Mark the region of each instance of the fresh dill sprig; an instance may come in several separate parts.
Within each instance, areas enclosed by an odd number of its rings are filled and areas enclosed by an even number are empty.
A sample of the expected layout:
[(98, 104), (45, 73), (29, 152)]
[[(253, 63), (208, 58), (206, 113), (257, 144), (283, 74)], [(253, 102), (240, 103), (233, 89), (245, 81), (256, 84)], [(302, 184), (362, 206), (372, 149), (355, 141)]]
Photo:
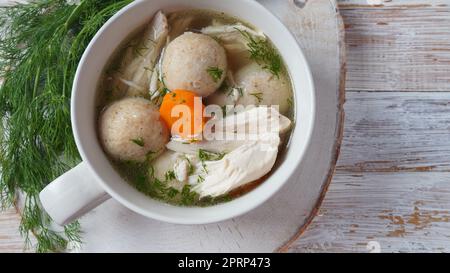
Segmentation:
[(207, 70), (208, 73), (214, 81), (214, 82), (218, 82), (222, 78), (223, 72), (223, 70), (217, 67), (209, 67)]
[(151, 151), (151, 150), (147, 152), (146, 157), (145, 157), (147, 162), (150, 162), (156, 157), (157, 153), (158, 152)]
[(186, 206), (192, 205), (198, 197), (198, 194), (195, 192), (191, 190), (191, 186), (188, 184), (187, 184), (182, 188), (181, 195), (181, 204), (185, 205)]
[(271, 45), (268, 39), (254, 37), (246, 31), (243, 31), (237, 28), (234, 28), (240, 32), (242, 36), (246, 39), (247, 43), (248, 50), (250, 54), (250, 58), (255, 61), (259, 63), (263, 68), (268, 70), (277, 77), (279, 77), (283, 66), (282, 59), (275, 48)]
[(145, 143), (142, 137), (135, 139), (131, 139), (130, 141), (137, 145), (141, 147), (144, 147), (145, 145)]
[(249, 93), (249, 95), (253, 96), (257, 99), (258, 103), (261, 103), (263, 100), (263, 93), (260, 93), (257, 92), (253, 93)]
[(199, 159), (202, 161), (217, 161), (222, 159), (226, 154), (227, 153), (222, 153), (209, 151), (204, 149), (199, 149), (198, 154)]
[(202, 175), (198, 175), (197, 182), (198, 183), (204, 182), (205, 180), (205, 179)]
[(176, 179), (176, 176), (174, 171), (172, 170), (170, 170), (165, 173), (165, 178), (166, 182), (168, 182)]
[(198, 152), (198, 158), (200, 159), (203, 169), (205, 173), (208, 173), (208, 171), (206, 167), (206, 161), (217, 161), (222, 159), (226, 154), (227, 153), (221, 153), (208, 151), (203, 149), (199, 149)]
[(37, 240), (36, 251), (41, 252), (60, 251), (65, 249), (69, 243), (81, 243), (79, 223), (71, 224), (65, 227), (63, 232), (55, 231), (49, 228), (51, 220), (42, 210), (39, 204), (38, 194), (47, 184), (77, 164), (80, 160), (72, 134), (69, 109), (72, 83), (78, 63), (87, 45), (101, 26), (120, 9), (132, 1), (128, 0), (82, 0), (79, 5), (69, 3), (64, 0), (36, 0), (29, 3), (0, 8), (0, 76), (4, 81), (0, 88), (0, 114), (5, 133), (0, 134), (0, 176), (1, 204), (12, 205), (17, 191), (21, 191), (27, 196), (23, 209), (20, 231), (26, 240), (33, 231)]
[(225, 153), (217, 153), (208, 151), (203, 149), (199, 149), (198, 152), (198, 159), (199, 157), (201, 164), (202, 162), (203, 171), (206, 173), (208, 173), (208, 169), (206, 167), (206, 161), (214, 161), (221, 160), (225, 155)]

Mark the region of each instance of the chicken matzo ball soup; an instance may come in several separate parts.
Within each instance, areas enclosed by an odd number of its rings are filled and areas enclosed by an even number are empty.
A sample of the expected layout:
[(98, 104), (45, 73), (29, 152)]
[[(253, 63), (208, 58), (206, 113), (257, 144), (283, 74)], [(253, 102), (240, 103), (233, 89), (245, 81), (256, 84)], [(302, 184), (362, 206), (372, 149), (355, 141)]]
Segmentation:
[(111, 163), (125, 180), (150, 197), (175, 205), (192, 206), (205, 206), (228, 201), (248, 192), (264, 182), (277, 167), (287, 146), (294, 122), (294, 112), (292, 84), (280, 54), (265, 34), (247, 23), (223, 13), (203, 10), (186, 10), (167, 14), (162, 11), (157, 12), (148, 24), (129, 39), (117, 51), (106, 68), (98, 89), (98, 138)]

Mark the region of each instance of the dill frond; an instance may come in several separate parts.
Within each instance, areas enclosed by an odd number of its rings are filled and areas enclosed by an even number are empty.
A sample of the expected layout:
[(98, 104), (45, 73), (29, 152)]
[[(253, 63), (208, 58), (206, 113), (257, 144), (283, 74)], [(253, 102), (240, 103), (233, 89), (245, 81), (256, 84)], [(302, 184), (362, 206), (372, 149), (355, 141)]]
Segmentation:
[(251, 36), (248, 32), (236, 28), (236, 30), (240, 32), (247, 42), (246, 46), (247, 45), (250, 56), (250, 58), (260, 64), (263, 68), (268, 70), (274, 75), (278, 78), (283, 68), (283, 63), (281, 57), (275, 48), (271, 45), (269, 40)]
[(214, 81), (214, 82), (218, 82), (222, 77), (224, 71), (217, 67), (209, 67), (207, 70), (207, 72)]

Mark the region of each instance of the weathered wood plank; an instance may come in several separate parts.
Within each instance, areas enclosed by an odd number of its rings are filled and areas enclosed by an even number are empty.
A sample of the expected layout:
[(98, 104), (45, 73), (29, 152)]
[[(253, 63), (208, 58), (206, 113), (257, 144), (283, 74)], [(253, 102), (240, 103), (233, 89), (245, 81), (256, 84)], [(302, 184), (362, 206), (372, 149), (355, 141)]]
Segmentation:
[(399, 92), (348, 92), (345, 106), (346, 117), (343, 143), (337, 168), (342, 171), (390, 172), (407, 171), (450, 171), (450, 93), (430, 92), (409, 93)]
[(19, 235), (18, 227), (20, 222), (20, 218), (15, 209), (11, 208), (0, 213), (0, 252), (4, 253), (5, 252), (22, 252), (24, 249), (24, 242), (23, 238)]
[(290, 248), (293, 252), (361, 252), (368, 251), (367, 247), (379, 243), (382, 252), (450, 252), (450, 237), (447, 231), (450, 227), (450, 185), (448, 181), (449, 174), (450, 134), (450, 93), (430, 92), (409, 93), (399, 92), (349, 92), (347, 96), (344, 138), (336, 173), (319, 213), (302, 237)]
[(386, 9), (393, 8), (400, 8), (423, 7), (444, 7), (449, 5), (450, 3), (448, 0), (338, 0), (338, 2), (340, 9), (369, 8), (373, 7), (378, 8), (382, 7)]
[(290, 251), (295, 252), (368, 252), (368, 247), (375, 247), (379, 244), (381, 252), (450, 252), (450, 246), (450, 185), (448, 181), (449, 174), (440, 172), (414, 173), (352, 173), (337, 171), (319, 214), (300, 239), (291, 247)]
[(347, 90), (422, 91), (450, 91), (450, 6), (417, 6), (411, 5), (406, 8), (371, 8), (348, 6), (344, 5), (341, 11), (346, 27), (347, 61), (348, 63)]

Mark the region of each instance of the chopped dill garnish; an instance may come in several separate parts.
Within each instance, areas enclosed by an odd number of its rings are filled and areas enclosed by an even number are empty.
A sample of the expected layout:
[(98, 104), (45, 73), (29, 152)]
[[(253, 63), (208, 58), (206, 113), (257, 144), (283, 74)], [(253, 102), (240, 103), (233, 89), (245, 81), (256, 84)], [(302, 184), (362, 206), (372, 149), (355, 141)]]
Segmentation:
[(151, 164), (148, 169), (148, 174), (149, 178), (153, 179), (155, 174), (155, 170), (153, 166)]
[(173, 198), (180, 193), (179, 192), (177, 189), (176, 189), (172, 187), (170, 187), (167, 191), (167, 195), (169, 198)]
[(249, 93), (249, 95), (253, 96), (257, 99), (258, 103), (261, 103), (263, 100), (263, 93)]
[(172, 170), (170, 170), (166, 172), (165, 175), (165, 180), (167, 181), (171, 181), (176, 179), (176, 176), (174, 171)]
[(237, 90), (240, 97), (242, 97), (244, 95), (243, 92), (243, 88), (241, 87), (236, 87), (236, 91)]
[(217, 67), (209, 67), (207, 70), (208, 73), (214, 81), (215, 82), (217, 82), (222, 78), (223, 72), (224, 71)]
[(217, 161), (222, 159), (226, 154), (227, 153), (221, 153), (208, 151), (203, 149), (199, 149), (198, 154), (199, 159), (202, 161)]
[(220, 153), (208, 151), (203, 149), (199, 149), (198, 154), (198, 156), (202, 164), (203, 170), (206, 172), (204, 173), (208, 173), (208, 170), (207, 170), (205, 161), (217, 161), (222, 159), (226, 154), (227, 153)]
[(245, 31), (235, 28), (235, 29), (241, 33), (246, 40), (249, 53), (251, 59), (259, 63), (263, 68), (268, 70), (274, 75), (278, 77), (282, 70), (282, 59), (275, 48), (270, 44), (269, 40), (255, 37)]
[(195, 202), (195, 201), (198, 197), (198, 195), (196, 192), (192, 191), (191, 190), (191, 186), (187, 184), (183, 187), (183, 188), (181, 192), (181, 204), (188, 206)]
[(156, 45), (157, 44), (153, 39), (149, 38), (145, 39), (151, 43), (151, 44)]
[(134, 45), (130, 45), (132, 48), (133, 53), (136, 58), (136, 56), (143, 57), (142, 51), (150, 49), (148, 47), (144, 46)]
[(145, 145), (145, 143), (142, 137), (135, 139), (130, 139), (130, 141), (141, 147), (144, 147)]
[(205, 179), (202, 175), (198, 175), (197, 182), (198, 183), (204, 182), (205, 180)]

